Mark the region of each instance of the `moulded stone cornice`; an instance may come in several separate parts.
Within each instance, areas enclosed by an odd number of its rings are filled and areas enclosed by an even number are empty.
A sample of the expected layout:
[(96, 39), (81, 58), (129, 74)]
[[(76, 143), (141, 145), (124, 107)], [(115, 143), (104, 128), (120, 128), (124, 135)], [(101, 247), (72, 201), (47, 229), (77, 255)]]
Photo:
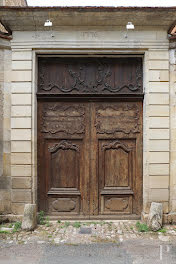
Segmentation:
[(53, 23), (52, 29), (61, 26), (80, 26), (78, 25), (87, 26), (125, 26), (130, 20), (136, 26), (150, 26), (157, 27), (170, 28), (173, 22), (176, 18), (176, 7), (1, 7), (0, 12), (0, 20), (8, 27), (13, 31), (18, 30), (30, 31), (31, 30), (47, 30), (44, 26), (44, 22), (49, 18)]

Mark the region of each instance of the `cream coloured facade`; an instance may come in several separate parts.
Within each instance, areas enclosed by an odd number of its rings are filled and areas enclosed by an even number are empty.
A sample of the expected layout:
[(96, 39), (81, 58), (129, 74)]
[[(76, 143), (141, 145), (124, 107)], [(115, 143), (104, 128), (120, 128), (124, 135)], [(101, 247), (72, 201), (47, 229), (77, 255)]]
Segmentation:
[[(163, 9), (153, 10), (137, 9), (119, 10), (116, 16), (122, 20), (115, 21), (116, 13), (111, 11), (98, 12), (96, 9), (90, 13), (85, 10), (71, 10), (61, 11), (56, 9), (46, 10), (41, 8), (38, 12), (31, 15), (31, 9), (12, 9), (0, 11), (0, 18), (9, 25), (13, 33), (11, 40), (0, 38), (0, 54), (1, 58), (0, 69), (0, 83), (1, 91), (0, 95), (1, 121), (0, 140), (1, 144), (0, 159), (0, 211), (2, 215), (17, 216), (22, 216), (25, 203), (38, 203), (37, 196), (37, 183), (38, 179), (37, 162), (37, 66), (38, 56), (44, 55), (51, 56), (66, 56), (71, 55), (100, 56), (104, 54), (108, 56), (143, 56), (143, 85), (144, 89), (143, 112), (143, 206), (142, 217), (146, 218), (152, 201), (162, 202), (164, 207), (164, 222), (176, 221), (176, 90), (176, 48), (174, 40), (170, 41), (167, 32), (170, 26), (174, 22), (176, 15), (176, 9)], [(126, 32), (126, 25), (129, 19), (135, 24), (135, 30)], [(46, 28), (42, 25), (48, 17), (53, 23), (53, 28)], [(24, 24), (20, 24), (25, 16), (29, 16), (29, 20), (26, 20)], [(160, 12), (160, 17), (155, 18), (155, 12)], [(168, 21), (162, 22), (165, 16), (169, 17)], [(14, 19), (3, 18), (8, 15)], [(30, 18), (34, 15), (35, 23)], [(147, 16), (152, 17), (149, 22)]]

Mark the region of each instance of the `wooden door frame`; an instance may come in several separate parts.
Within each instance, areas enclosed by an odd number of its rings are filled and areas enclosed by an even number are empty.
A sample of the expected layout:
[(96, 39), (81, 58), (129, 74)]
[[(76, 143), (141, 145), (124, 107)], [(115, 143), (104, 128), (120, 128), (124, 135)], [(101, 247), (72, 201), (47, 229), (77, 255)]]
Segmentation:
[[(32, 145), (32, 159), (33, 163), (32, 170), (33, 183), (32, 190), (32, 200), (38, 204), (37, 196), (38, 190), (37, 181), (37, 177), (38, 173), (37, 166), (37, 128), (37, 85), (36, 85), (38, 78), (38, 58), (42, 56), (49, 57), (70, 57), (74, 56), (75, 57), (79, 56), (84, 57), (140, 57), (145, 58), (146, 51), (142, 51), (134, 52), (127, 51), (126, 54), (123, 50), (123, 53), (115, 52), (114, 51), (107, 54), (107, 50), (101, 51), (103, 50), (93, 51), (91, 55), (88, 54), (87, 51), (77, 50), (68, 51), (66, 55), (66, 50), (62, 51), (54, 51), (42, 50), (40, 51), (33, 51), (33, 76), (32, 99), (33, 102), (32, 107)], [(108, 102), (109, 101), (143, 101), (144, 96), (134, 97), (136, 96), (117, 96), (116, 98), (112, 97), (102, 96), (97, 97), (93, 96), (87, 96), (79, 98), (80, 97), (66, 97), (61, 97), (56, 100), (66, 101), (82, 100), (83, 101), (100, 101), (104, 100)], [(119, 215), (118, 219), (135, 219), (140, 219), (132, 216), (131, 218), (130, 218), (128, 214), (127, 216), (120, 217)], [(145, 82), (145, 75), (143, 75), (143, 85)], [(145, 61), (143, 59), (143, 72), (144, 70)], [(54, 100), (55, 96), (52, 98), (50, 95), (50, 100)], [(43, 100), (42, 95), (39, 100)], [(142, 189), (142, 197), (143, 195), (143, 187)], [(106, 218), (104, 215), (102, 218)], [(143, 182), (143, 175), (142, 180)], [(113, 219), (113, 217), (110, 218)]]

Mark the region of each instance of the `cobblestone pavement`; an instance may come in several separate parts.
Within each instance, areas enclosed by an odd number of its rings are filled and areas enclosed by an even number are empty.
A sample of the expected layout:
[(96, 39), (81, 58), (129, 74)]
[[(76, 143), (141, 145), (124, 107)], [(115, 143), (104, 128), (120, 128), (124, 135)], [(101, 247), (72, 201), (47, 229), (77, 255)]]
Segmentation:
[(130, 263), (151, 263), (161, 263), (176, 264), (176, 225), (171, 225), (165, 226), (158, 232), (151, 232), (147, 230), (145, 226), (136, 227), (136, 221), (90, 222), (51, 222), (47, 221), (44, 225), (40, 225), (32, 232), (28, 232), (22, 231), (19, 227), (15, 230), (13, 224), (5, 224), (0, 230), (0, 264), (18, 264), (22, 263), (29, 264), (36, 264), (40, 263), (45, 264), (65, 263), (69, 264), (106, 263), (110, 264), (113, 263), (123, 264)]

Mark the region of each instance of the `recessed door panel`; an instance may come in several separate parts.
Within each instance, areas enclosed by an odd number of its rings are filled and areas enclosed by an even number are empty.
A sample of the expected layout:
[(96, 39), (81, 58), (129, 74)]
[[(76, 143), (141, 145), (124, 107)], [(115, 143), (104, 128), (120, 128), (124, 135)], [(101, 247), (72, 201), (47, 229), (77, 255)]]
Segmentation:
[(114, 195), (109, 196), (107, 195), (103, 197), (102, 198), (102, 208), (101, 213), (107, 215), (112, 215), (116, 214), (120, 215), (124, 214), (124, 215), (128, 214), (132, 214), (132, 196), (128, 195)]
[(79, 162), (80, 156), (80, 147), (78, 144), (74, 144), (73, 141), (62, 140), (58, 143), (51, 145), (48, 150), (50, 154), (50, 179), (51, 177), (50, 184), (51, 188), (78, 188), (79, 184), (80, 170), (80, 166)]
[(104, 155), (104, 167), (105, 183), (105, 187), (115, 187), (119, 186), (120, 187), (129, 186), (129, 150), (123, 145), (118, 141), (114, 141), (109, 143), (102, 146), (102, 150)]

